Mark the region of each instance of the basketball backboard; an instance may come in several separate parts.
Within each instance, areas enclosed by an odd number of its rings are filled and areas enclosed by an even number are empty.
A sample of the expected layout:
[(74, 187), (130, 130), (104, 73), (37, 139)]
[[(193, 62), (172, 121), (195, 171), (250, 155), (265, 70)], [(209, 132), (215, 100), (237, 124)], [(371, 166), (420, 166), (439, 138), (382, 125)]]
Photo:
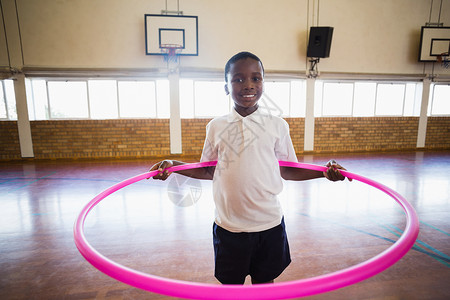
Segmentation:
[(420, 50), (419, 57), (419, 61), (424, 62), (433, 62), (437, 61), (439, 56), (443, 53), (450, 51), (450, 27), (431, 27), (423, 26), (421, 30)]
[(198, 56), (198, 16), (170, 15), (163, 15), (145, 14), (145, 29), (146, 51), (146, 55), (166, 55), (167, 51), (164, 49), (166, 45), (179, 45), (179, 51), (177, 55)]

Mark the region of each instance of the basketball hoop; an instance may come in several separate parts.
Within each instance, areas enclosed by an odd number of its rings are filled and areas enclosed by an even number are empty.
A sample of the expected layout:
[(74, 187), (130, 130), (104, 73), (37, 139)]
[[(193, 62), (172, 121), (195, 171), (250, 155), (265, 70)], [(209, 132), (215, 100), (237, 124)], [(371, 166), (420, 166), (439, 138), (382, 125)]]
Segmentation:
[(450, 52), (444, 52), (437, 56), (437, 62), (441, 64), (442, 67), (448, 69), (450, 64), (449, 53)]
[(170, 62), (178, 62), (179, 56), (179, 55), (184, 47), (178, 44), (161, 44), (160, 46), (161, 52), (164, 56), (164, 60), (169, 63)]
[(160, 47), (161, 54), (164, 56), (164, 60), (167, 64), (167, 68), (170, 73), (177, 72), (179, 64), (179, 56), (181, 52), (184, 47), (178, 44), (161, 44)]

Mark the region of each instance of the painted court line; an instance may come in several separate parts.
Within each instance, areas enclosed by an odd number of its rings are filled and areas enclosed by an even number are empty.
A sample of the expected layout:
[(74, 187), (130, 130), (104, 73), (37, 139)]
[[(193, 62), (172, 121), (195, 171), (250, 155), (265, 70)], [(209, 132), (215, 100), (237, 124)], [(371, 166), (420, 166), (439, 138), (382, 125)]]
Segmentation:
[(435, 230), (444, 234), (448, 236), (450, 236), (450, 233), (448, 233), (434, 226), (429, 224), (422, 221), (420, 221), (420, 223), (425, 225)]
[[(415, 245), (411, 249), (427, 255), (441, 263), (450, 268), (450, 257), (445, 254), (421, 241), (416, 240), (416, 242), (429, 250), (434, 251), (434, 253), (423, 249)], [(381, 236), (376, 234), (372, 233), (350, 226), (325, 219), (319, 218), (315, 218), (320, 220), (323, 222), (327, 222), (331, 224), (337, 225), (351, 230), (375, 237), (391, 243), (395, 243), (396, 241), (390, 238)], [(381, 227), (398, 237), (400, 237), (400, 234), (379, 223), (380, 222), (373, 221)], [(310, 215), (303, 213), (298, 213), (301, 215), (312, 218)], [(397, 231), (402, 232), (400, 229), (396, 228)]]
[[(8, 193), (16, 191), (26, 187), (34, 183), (44, 179), (58, 172), (55, 171), (53, 172), (51, 172), (51, 173), (41, 177), (37, 178), (34, 180), (23, 185), (16, 188), (10, 190)], [(25, 178), (28, 179), (30, 178)]]
[[(415, 245), (411, 248), (414, 250), (420, 252), (429, 256), (443, 264), (448, 267), (450, 267), (450, 257), (429, 245), (417, 239)], [(396, 236), (400, 237), (402, 230), (395, 226), (390, 224), (386, 225), (381, 224), (378, 222), (376, 222), (379, 226)], [(418, 245), (420, 245), (427, 249), (433, 251), (431, 252), (426, 250), (419, 247)], [(391, 227), (392, 229), (388, 228)]]

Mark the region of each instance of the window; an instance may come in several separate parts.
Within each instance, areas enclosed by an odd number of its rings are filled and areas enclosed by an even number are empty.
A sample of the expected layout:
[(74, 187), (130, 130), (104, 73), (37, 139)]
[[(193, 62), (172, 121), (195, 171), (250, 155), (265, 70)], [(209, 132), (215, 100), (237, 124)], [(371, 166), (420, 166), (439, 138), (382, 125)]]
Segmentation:
[(180, 117), (183, 118), (194, 118), (194, 87), (193, 80), (182, 79), (179, 83), (180, 99)]
[(405, 84), (379, 84), (377, 88), (376, 105), (375, 114), (381, 116), (387, 116), (392, 115), (399, 116), (403, 115), (403, 109), (405, 90)]
[(290, 112), (289, 116), (292, 117), (305, 117), (306, 103), (306, 81), (304, 80), (293, 80), (295, 81), (291, 81), (291, 87), (290, 85), (291, 90), (290, 99)]
[[(170, 118), (170, 91), (169, 80), (165, 79), (144, 80), (106, 79), (75, 79), (71, 80), (37, 79), (26, 79), (28, 109), (30, 120), (66, 119), (106, 119), (129, 118)], [(422, 89), (422, 82), (402, 82), (335, 80), (316, 80), (314, 110), (316, 117), (338, 116), (359, 117), (382, 116), (419, 116), (421, 107)], [(179, 88), (181, 118), (210, 118), (228, 114), (233, 105), (232, 99), (224, 93), (224, 81), (211, 79), (180, 79)], [(304, 117), (306, 104), (306, 81), (277, 78), (265, 78), (265, 93), (258, 104), (269, 113), (284, 117)], [(430, 90), (430, 97), (428, 115), (450, 115), (450, 85), (442, 83), (432, 83)], [(14, 85), (12, 80), (2, 80), (0, 87), (0, 119), (7, 120), (17, 119), (15, 104)]]
[(27, 81), (27, 96), (30, 120), (65, 119), (105, 119), (128, 118), (170, 118), (169, 86), (168, 80), (110, 80), (105, 79), (91, 80), (53, 80), (33, 79)]
[(450, 115), (450, 85), (438, 84), (433, 84), (431, 88), (432, 97), (431, 98), (431, 105), (429, 105), (431, 112), (429, 112), (429, 115)]
[(349, 83), (324, 83), (323, 90), (322, 115), (329, 116), (352, 116), (353, 89), (353, 84)]
[(119, 110), (120, 117), (129, 118), (156, 118), (156, 96), (155, 83), (148, 81), (119, 81), (118, 84)]
[(287, 117), (304, 117), (305, 115), (306, 98), (305, 81), (303, 80), (294, 80), (292, 81), (265, 81), (265, 97), (263, 97), (263, 103), (269, 106), (272, 114)]
[(48, 104), (47, 89), (46, 80), (26, 80), (27, 94), (27, 99), (29, 118), (31, 120), (46, 120), (50, 119), (50, 113)]
[(156, 80), (156, 100), (157, 114), (157, 118), (170, 118), (170, 92), (169, 81), (167, 80)]
[(89, 118), (88, 103), (87, 85), (85, 81), (47, 81), (50, 118), (54, 119), (65, 118)]
[(118, 118), (119, 112), (118, 108), (117, 93), (117, 82), (114, 80), (90, 80), (88, 83), (89, 98), (90, 110), (90, 115), (92, 119), (99, 119)]
[(225, 94), (224, 85), (226, 84), (222, 81), (211, 81), (199, 80), (199, 81), (188, 79), (180, 79), (180, 112), (181, 118), (210, 118), (228, 114), (230, 110), (231, 105), (229, 96)]
[(357, 117), (370, 116), (374, 115), (376, 95), (376, 83), (368, 82), (355, 82), (354, 86), (355, 90), (354, 93), (353, 116)]
[(11, 120), (17, 120), (17, 114), (15, 102), (15, 98), (14, 85), (12, 80), (2, 80), (0, 83), (0, 119)]
[(219, 116), (227, 114), (230, 110), (230, 101), (229, 96), (225, 94), (224, 86), (225, 82), (211, 81), (194, 81), (194, 112), (196, 117), (210, 117)]
[(421, 105), (422, 99), (422, 91), (423, 87), (421, 84), (411, 83), (407, 83), (406, 86), (405, 97), (404, 112), (404, 116), (419, 116), (420, 114)]
[(289, 115), (290, 109), (290, 82), (267, 82), (267, 80), (264, 84), (264, 93), (266, 97), (263, 97), (259, 105), (262, 107), (266, 106), (271, 114), (283, 116)]
[[(231, 98), (225, 94), (224, 88), (225, 82), (221, 81), (210, 81), (202, 80), (180, 79), (180, 109), (182, 118), (211, 118), (228, 114), (233, 105)], [(305, 84), (305, 80), (295, 80), (291, 81), (285, 80), (283, 81), (265, 81), (265, 92), (259, 103), (260, 107), (266, 110), (266, 112), (275, 115), (289, 117), (303, 117), (305, 114), (305, 105), (306, 101)]]
[(351, 116), (355, 117), (384, 116), (418, 116), (420, 112), (421, 94), (421, 83), (393, 83), (357, 81), (353, 82), (349, 81), (343, 82), (321, 81), (317, 81), (315, 89), (315, 116)]

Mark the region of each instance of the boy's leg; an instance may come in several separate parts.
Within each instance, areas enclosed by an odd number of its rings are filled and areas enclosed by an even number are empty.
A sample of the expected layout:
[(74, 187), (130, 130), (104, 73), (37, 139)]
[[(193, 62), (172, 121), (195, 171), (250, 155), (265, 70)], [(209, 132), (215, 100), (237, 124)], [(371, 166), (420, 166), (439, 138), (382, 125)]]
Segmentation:
[(215, 257), (215, 277), (223, 284), (244, 284), (246, 276), (249, 274), (249, 269), (251, 253), (251, 248), (249, 236), (247, 233), (234, 233), (226, 230), (214, 223), (213, 228), (213, 237)]
[(283, 218), (280, 225), (268, 230), (259, 233), (260, 237), (258, 248), (254, 254), (250, 268), (250, 274), (254, 283), (269, 283), (279, 276), (290, 263), (291, 262), (289, 246), (285, 229), (284, 218)]

